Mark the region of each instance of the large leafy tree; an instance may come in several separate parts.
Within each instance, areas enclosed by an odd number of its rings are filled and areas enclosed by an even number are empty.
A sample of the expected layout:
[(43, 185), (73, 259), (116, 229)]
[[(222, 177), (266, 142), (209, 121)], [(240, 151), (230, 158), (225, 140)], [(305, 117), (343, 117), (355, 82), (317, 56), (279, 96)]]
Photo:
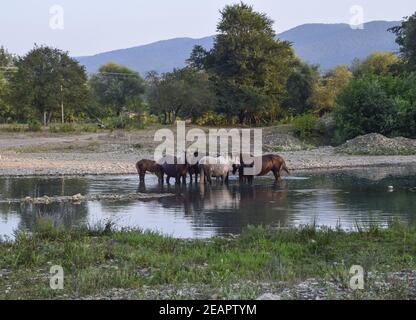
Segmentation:
[(50, 122), (52, 118), (61, 119), (61, 103), (64, 103), (66, 114), (75, 114), (81, 112), (87, 100), (88, 90), (86, 85), (87, 77), (84, 68), (79, 65), (77, 61), (69, 57), (67, 53), (55, 48), (34, 46), (36, 47), (23, 57), (19, 58), (16, 64), (17, 71), (10, 77), (10, 95), (11, 101), (16, 113), (17, 120), (21, 121), (25, 121), (31, 118), (43, 118), (45, 123)]
[(383, 76), (391, 74), (395, 71), (395, 66), (399, 63), (399, 59), (396, 54), (389, 52), (375, 52), (371, 54), (365, 59), (363, 60), (356, 59), (352, 65), (352, 71), (355, 77), (366, 75), (376, 75)]
[(13, 114), (12, 109), (10, 105), (7, 100), (8, 100), (9, 90), (9, 85), (7, 80), (10, 76), (14, 70), (13, 67), (15, 62), (15, 58), (3, 47), (0, 47), (0, 118), (2, 122), (6, 122), (10, 118), (11, 118)]
[(312, 95), (309, 100), (309, 102), (312, 106), (315, 112), (322, 115), (328, 112), (332, 111), (335, 106), (336, 99), (341, 93), (353, 78), (352, 72), (345, 66), (340, 65), (327, 72), (324, 76), (320, 78), (313, 91)]
[(8, 85), (6, 81), (3, 76), (2, 72), (0, 70), (0, 118), (2, 122), (6, 121), (11, 112), (10, 106), (9, 105), (6, 100), (7, 99), (8, 89)]
[(194, 122), (205, 112), (209, 111), (214, 104), (214, 96), (211, 84), (206, 73), (188, 67), (181, 69), (177, 69), (170, 73), (166, 73), (161, 76), (154, 73), (149, 74), (147, 78), (150, 87), (148, 97), (149, 104), (151, 113), (159, 116), (163, 123), (174, 123), (177, 116), (190, 119)]
[(1, 69), (0, 72), (4, 73), (5, 72), (4, 70), (6, 68), (12, 67), (14, 64), (16, 60), (14, 56), (8, 52), (5, 48), (1, 46), (0, 49), (0, 68), (4, 69), (2, 71)]
[(145, 83), (141, 76), (136, 72), (124, 66), (113, 63), (108, 63), (102, 66), (101, 66), (97, 74), (93, 75), (89, 82), (92, 89), (100, 106), (117, 115), (117, 116), (121, 114), (123, 110), (130, 111), (136, 111), (142, 107), (142, 97), (145, 92)]
[(273, 21), (264, 14), (255, 12), (251, 6), (242, 3), (227, 6), (221, 12), (222, 18), (217, 27), (218, 34), (215, 40), (213, 48), (208, 52), (199, 46), (195, 47), (189, 61), (192, 67), (204, 69), (209, 73), (214, 84), (216, 93), (219, 100), (219, 111), (224, 113), (230, 117), (237, 115), (240, 123), (255, 120), (258, 113), (268, 114), (272, 115), (278, 109), (285, 87), (288, 71), (293, 61), (294, 54), (290, 43), (278, 40), (273, 29)]
[(313, 66), (303, 63), (299, 61), (289, 76), (286, 85), (286, 96), (284, 101), (284, 105), (291, 113), (296, 114), (302, 114), (313, 108), (310, 99), (314, 91), (314, 89), (319, 78), (319, 72), (317, 66)]
[(392, 28), (389, 30), (396, 34), (397, 38), (396, 39), (397, 44), (400, 46), (400, 52), (402, 57), (405, 61), (410, 69), (411, 71), (416, 71), (416, 12), (412, 16), (405, 18), (400, 25)]

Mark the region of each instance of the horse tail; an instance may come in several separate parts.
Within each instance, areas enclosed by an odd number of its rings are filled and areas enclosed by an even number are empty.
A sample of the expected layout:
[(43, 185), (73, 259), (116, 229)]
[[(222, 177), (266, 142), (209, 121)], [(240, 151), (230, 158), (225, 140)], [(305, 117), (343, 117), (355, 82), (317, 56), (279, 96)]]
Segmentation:
[(290, 175), (291, 174), (289, 169), (287, 167), (285, 162), (284, 160), (281, 167), (281, 171), (285, 171), (286, 173)]

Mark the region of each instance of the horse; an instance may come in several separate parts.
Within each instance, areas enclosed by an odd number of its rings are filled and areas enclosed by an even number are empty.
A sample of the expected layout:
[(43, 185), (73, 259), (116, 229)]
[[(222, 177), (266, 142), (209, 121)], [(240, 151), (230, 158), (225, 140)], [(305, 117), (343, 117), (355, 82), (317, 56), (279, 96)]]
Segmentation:
[(164, 172), (162, 166), (160, 165), (155, 161), (143, 159), (138, 162), (137, 161), (136, 168), (140, 178), (140, 181), (143, 182), (145, 181), (145, 176), (147, 172), (153, 173), (154, 174), (158, 177), (159, 183), (163, 183)]
[(182, 178), (183, 183), (186, 183), (186, 179), (189, 169), (189, 165), (186, 160), (184, 164), (178, 163), (178, 158), (174, 156), (168, 156), (163, 159), (161, 165), (165, 174), (167, 175), (166, 182), (168, 184), (170, 184), (170, 180), (172, 177), (176, 179), (176, 184), (180, 184)]
[(272, 172), (273, 172), (276, 181), (279, 182), (281, 181), (281, 176), (283, 171), (290, 175), (290, 171), (289, 171), (283, 158), (277, 155), (268, 154), (270, 155), (263, 155), (259, 160), (259, 157), (253, 159), (254, 161), (249, 164), (244, 164), (244, 158), (245, 157), (241, 156), (241, 160), (239, 165), (233, 165), (233, 175), (239, 170), (240, 182), (244, 182), (246, 179), (249, 183), (253, 183), (254, 175), (244, 175), (244, 168), (253, 168), (256, 162), (262, 164), (260, 172), (255, 176), (264, 176)]
[(233, 164), (238, 163), (240, 159), (234, 158), (236, 157), (232, 158), (228, 156), (225, 157), (221, 156), (217, 158), (207, 156), (202, 158), (199, 162), (199, 167), (201, 176), (200, 179), (200, 184), (204, 183), (206, 178), (208, 183), (212, 184), (212, 177), (220, 178), (222, 182), (229, 183), (229, 175), (231, 171), (232, 173), (233, 168)]
[[(195, 183), (199, 182), (198, 181), (198, 175), (200, 174), (199, 161), (198, 161), (194, 164), (189, 164), (188, 171), (188, 172), (190, 176), (190, 181), (192, 184), (193, 180), (193, 176), (195, 176)], [(197, 152), (194, 153), (194, 158), (197, 159), (199, 158), (199, 153)], [(186, 162), (188, 163), (187, 160)]]

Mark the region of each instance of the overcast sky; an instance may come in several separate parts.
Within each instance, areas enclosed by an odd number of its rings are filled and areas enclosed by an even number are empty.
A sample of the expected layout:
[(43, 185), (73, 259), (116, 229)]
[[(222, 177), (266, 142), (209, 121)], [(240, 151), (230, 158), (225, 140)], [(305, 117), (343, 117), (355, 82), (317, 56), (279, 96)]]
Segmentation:
[[(51, 45), (69, 51), (72, 56), (88, 55), (111, 50), (130, 47), (176, 37), (191, 37), (198, 38), (214, 34), (219, 17), (219, 10), (227, 4), (235, 3), (237, 1), (215, 0), (119, 0), (115, 1), (103, 0), (2, 0), (0, 7), (0, 43), (14, 53), (23, 54), (33, 47), (33, 43)], [(349, 23), (354, 16), (349, 10), (355, 5), (362, 6), (364, 21), (383, 20), (399, 20), (403, 17), (413, 14), (416, 10), (416, 0), (256, 0), (246, 0), (245, 2), (254, 5), (255, 10), (267, 13), (275, 22), (275, 28), (278, 33), (305, 23)], [(61, 18), (61, 7), (63, 11), (63, 24)]]

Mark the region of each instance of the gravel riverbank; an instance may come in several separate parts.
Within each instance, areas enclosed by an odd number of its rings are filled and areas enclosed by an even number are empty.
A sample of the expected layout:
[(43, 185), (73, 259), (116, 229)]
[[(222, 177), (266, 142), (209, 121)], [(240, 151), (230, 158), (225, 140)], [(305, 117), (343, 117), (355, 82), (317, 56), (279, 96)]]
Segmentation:
[[(67, 175), (119, 175), (136, 173), (135, 164), (138, 160), (145, 158), (152, 159), (155, 145), (152, 131), (146, 130), (142, 132), (130, 133), (105, 133), (42, 137), (23, 135), (16, 136), (1, 134), (0, 139), (0, 175), (7, 176), (33, 176), (44, 175), (48, 176)], [(312, 150), (290, 151), (279, 152), (286, 160), (288, 167), (292, 170), (343, 168), (370, 166), (395, 165), (416, 164), (416, 155), (382, 155), (378, 156), (364, 155), (351, 155), (337, 152), (334, 147), (321, 147)]]

